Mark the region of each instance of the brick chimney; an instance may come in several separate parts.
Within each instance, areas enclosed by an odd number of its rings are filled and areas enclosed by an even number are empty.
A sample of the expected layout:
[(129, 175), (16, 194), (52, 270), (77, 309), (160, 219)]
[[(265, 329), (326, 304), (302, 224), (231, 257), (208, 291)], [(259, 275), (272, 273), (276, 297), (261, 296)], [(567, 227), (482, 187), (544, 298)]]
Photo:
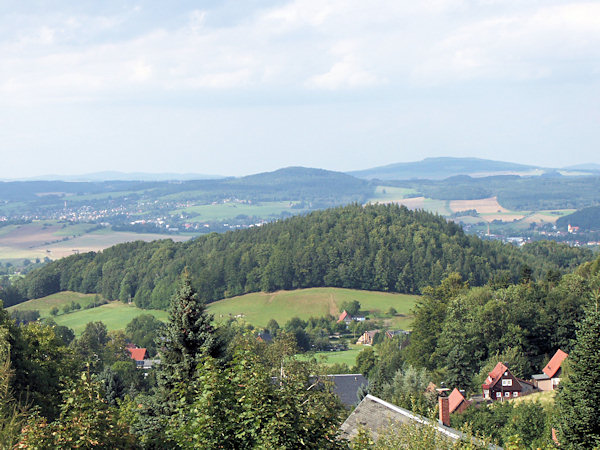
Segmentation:
[(450, 426), (449, 398), (447, 397), (439, 397), (439, 421), (442, 425), (446, 426)]

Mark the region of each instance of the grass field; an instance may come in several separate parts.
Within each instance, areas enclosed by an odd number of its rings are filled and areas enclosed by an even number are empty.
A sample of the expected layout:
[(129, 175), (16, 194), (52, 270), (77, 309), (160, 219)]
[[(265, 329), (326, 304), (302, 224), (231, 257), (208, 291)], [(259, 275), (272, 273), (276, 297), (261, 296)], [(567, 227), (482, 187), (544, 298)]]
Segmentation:
[(337, 363), (342, 364), (347, 364), (351, 369), (356, 363), (356, 357), (360, 351), (366, 348), (362, 345), (350, 344), (348, 350), (344, 351), (320, 352), (304, 354), (301, 354), (297, 357), (302, 360), (306, 360), (315, 356), (318, 362), (328, 365), (332, 365)]
[(377, 186), (374, 193), (373, 197), (366, 202), (371, 203), (384, 203), (397, 202), (405, 198), (410, 195), (414, 195), (417, 191), (411, 188), (406, 188), (387, 186)]
[(80, 304), (82, 308), (94, 302), (95, 294), (85, 294), (69, 291), (65, 291), (41, 298), (30, 300), (20, 304), (7, 308), (7, 310), (39, 310), (41, 317), (50, 317), (50, 311), (53, 307), (57, 307), (62, 310), (63, 306), (72, 302), (75, 302)]
[(280, 291), (272, 293), (254, 293), (222, 300), (209, 304), (208, 309), (215, 317), (215, 321), (224, 320), (230, 317), (240, 316), (247, 322), (257, 327), (265, 327), (269, 320), (273, 318), (281, 325), (293, 317), (304, 319), (311, 317), (320, 317), (330, 314), (335, 316), (339, 315), (339, 305), (345, 301), (358, 300), (361, 304), (361, 309), (375, 315), (383, 314), (392, 306), (397, 310), (398, 315), (392, 318), (386, 319), (386, 327), (408, 329), (412, 321), (411, 312), (419, 296), (335, 288), (313, 288), (290, 291)]
[(106, 325), (108, 330), (123, 330), (132, 319), (143, 314), (150, 314), (162, 321), (166, 321), (168, 317), (167, 311), (151, 310), (143, 310), (132, 305), (128, 305), (118, 301), (114, 301), (99, 307), (83, 310), (68, 314), (56, 316), (55, 320), (57, 324), (67, 326), (72, 329), (77, 336), (84, 330), (85, 326), (88, 322), (101, 321)]
[(533, 402), (537, 401), (544, 405), (550, 405), (554, 404), (556, 393), (556, 391), (546, 391), (542, 392), (538, 392), (528, 395), (512, 399), (510, 401), (516, 404), (521, 403)]
[(293, 202), (284, 201), (280, 202), (265, 202), (253, 204), (234, 202), (206, 205), (191, 206), (186, 208), (175, 210), (171, 214), (178, 214), (185, 213), (193, 216), (191, 220), (196, 222), (229, 220), (241, 215), (252, 217), (254, 216), (264, 218), (271, 216), (278, 217), (285, 212), (293, 214), (297, 214), (306, 210), (302, 209), (292, 209)]
[[(88, 322), (101, 321), (107, 326), (108, 330), (122, 330), (133, 318), (143, 314), (150, 314), (161, 320), (166, 321), (168, 316), (167, 311), (151, 310), (145, 310), (116, 301), (94, 308), (87, 309), (83, 308), (94, 301), (95, 294), (87, 294), (65, 291), (41, 298), (32, 300), (7, 308), (8, 311), (17, 310), (39, 310), (41, 318), (51, 317), (50, 310), (56, 306), (61, 312), (53, 318), (57, 324), (67, 326), (73, 329), (76, 335), (80, 334)], [(62, 311), (62, 307), (73, 301), (80, 304), (82, 309), (65, 315)]]

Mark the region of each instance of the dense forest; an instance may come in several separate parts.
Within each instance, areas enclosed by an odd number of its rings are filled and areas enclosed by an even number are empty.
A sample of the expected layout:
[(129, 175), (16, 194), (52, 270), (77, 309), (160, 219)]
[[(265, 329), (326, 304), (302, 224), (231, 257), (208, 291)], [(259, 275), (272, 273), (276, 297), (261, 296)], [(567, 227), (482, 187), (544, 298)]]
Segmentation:
[(133, 300), (139, 307), (166, 309), (177, 278), (185, 266), (189, 267), (193, 284), (204, 301), (211, 302), (222, 298), (251, 292), (326, 286), (409, 293), (419, 293), (427, 285), (436, 285), (450, 273), (457, 272), (473, 286), (480, 286), (492, 279), (514, 282), (525, 276), (540, 277), (552, 272), (561, 272), (591, 258), (590, 251), (546, 242), (529, 245), (522, 249), (497, 242), (488, 242), (465, 234), (459, 226), (439, 216), (394, 205), (369, 205), (365, 207), (355, 204), (349, 206), (320, 211), (255, 228), (222, 234), (211, 234), (183, 243), (175, 243), (169, 240), (121, 244), (97, 253), (74, 255), (48, 264), (12, 285), (5, 279), (2, 284), (4, 305), (9, 306), (29, 298), (37, 298), (64, 290), (101, 294), (108, 299)]
[[(579, 373), (578, 379), (569, 383), (572, 399), (565, 401), (567, 394), (560, 389), (557, 397), (562, 404), (531, 402), (524, 403), (500, 402), (492, 406), (471, 407), (463, 414), (452, 414), (452, 425), (458, 428), (468, 423), (472, 431), (488, 437), (500, 445), (512, 448), (555, 448), (551, 438), (553, 428), (562, 430), (563, 439), (586, 441), (585, 445), (570, 447), (563, 441), (567, 448), (592, 448), (590, 440), (597, 439), (600, 432), (595, 405), (600, 395), (595, 376), (599, 362), (598, 333), (600, 315), (597, 310), (600, 299), (600, 259), (583, 264), (571, 273), (562, 276), (554, 274), (537, 281), (526, 278), (515, 284), (491, 283), (481, 287), (471, 287), (457, 274), (452, 274), (438, 285), (426, 288), (415, 310), (415, 319), (408, 346), (388, 339), (380, 339), (374, 347), (367, 347), (357, 356), (355, 369), (369, 377), (369, 392), (394, 404), (425, 415), (431, 414), (437, 404), (437, 394), (426, 389), (430, 382), (450, 388), (463, 389), (468, 395), (481, 393), (481, 386), (488, 374), (499, 361), (504, 362), (515, 376), (528, 380), (534, 374), (539, 373), (559, 347), (570, 355), (561, 383), (564, 387), (575, 373)], [(586, 348), (581, 349), (580, 333), (585, 322), (592, 328)], [(590, 359), (586, 368), (576, 369), (575, 357), (579, 351), (580, 359)]]

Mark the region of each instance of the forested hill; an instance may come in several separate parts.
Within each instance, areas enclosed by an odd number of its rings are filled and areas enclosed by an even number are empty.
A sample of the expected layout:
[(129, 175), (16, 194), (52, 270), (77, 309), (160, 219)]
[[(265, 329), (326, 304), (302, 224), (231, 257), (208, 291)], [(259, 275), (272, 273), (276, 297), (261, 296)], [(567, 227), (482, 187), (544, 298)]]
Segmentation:
[(545, 276), (548, 271), (568, 269), (591, 257), (591, 252), (550, 243), (542, 243), (523, 249), (466, 235), (459, 226), (439, 216), (394, 205), (369, 205), (365, 207), (355, 204), (349, 206), (323, 210), (254, 228), (222, 234), (211, 234), (181, 244), (166, 240), (147, 243), (141, 241), (114, 246), (101, 252), (75, 255), (51, 263), (28, 275), (15, 286), (3, 288), (5, 307), (18, 302), (20, 297), (38, 298), (61, 290), (103, 294), (104, 298), (126, 300), (133, 299), (138, 306), (146, 308), (166, 308), (178, 277), (187, 265), (190, 270), (193, 282), (203, 299), (209, 302), (226, 297), (252, 292), (325, 286), (417, 293), (425, 286), (436, 285), (451, 272), (458, 272), (472, 285), (483, 285), (493, 277), (504, 282), (518, 280), (525, 264), (531, 268), (534, 276)]
[(566, 230), (569, 225), (580, 227), (584, 231), (596, 231), (600, 230), (600, 206), (584, 208), (571, 214), (562, 217), (557, 220), (556, 225), (560, 230)]

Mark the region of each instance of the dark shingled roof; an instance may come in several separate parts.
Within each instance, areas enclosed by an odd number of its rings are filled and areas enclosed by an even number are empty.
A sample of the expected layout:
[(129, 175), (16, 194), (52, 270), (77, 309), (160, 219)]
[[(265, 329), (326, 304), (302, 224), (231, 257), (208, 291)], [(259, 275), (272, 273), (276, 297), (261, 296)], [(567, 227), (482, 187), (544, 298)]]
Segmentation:
[(342, 403), (346, 406), (353, 406), (357, 404), (359, 400), (357, 396), (357, 393), (361, 385), (368, 386), (368, 380), (361, 374), (336, 374), (328, 376), (333, 380), (334, 385), (333, 389), (334, 393), (338, 395)]

